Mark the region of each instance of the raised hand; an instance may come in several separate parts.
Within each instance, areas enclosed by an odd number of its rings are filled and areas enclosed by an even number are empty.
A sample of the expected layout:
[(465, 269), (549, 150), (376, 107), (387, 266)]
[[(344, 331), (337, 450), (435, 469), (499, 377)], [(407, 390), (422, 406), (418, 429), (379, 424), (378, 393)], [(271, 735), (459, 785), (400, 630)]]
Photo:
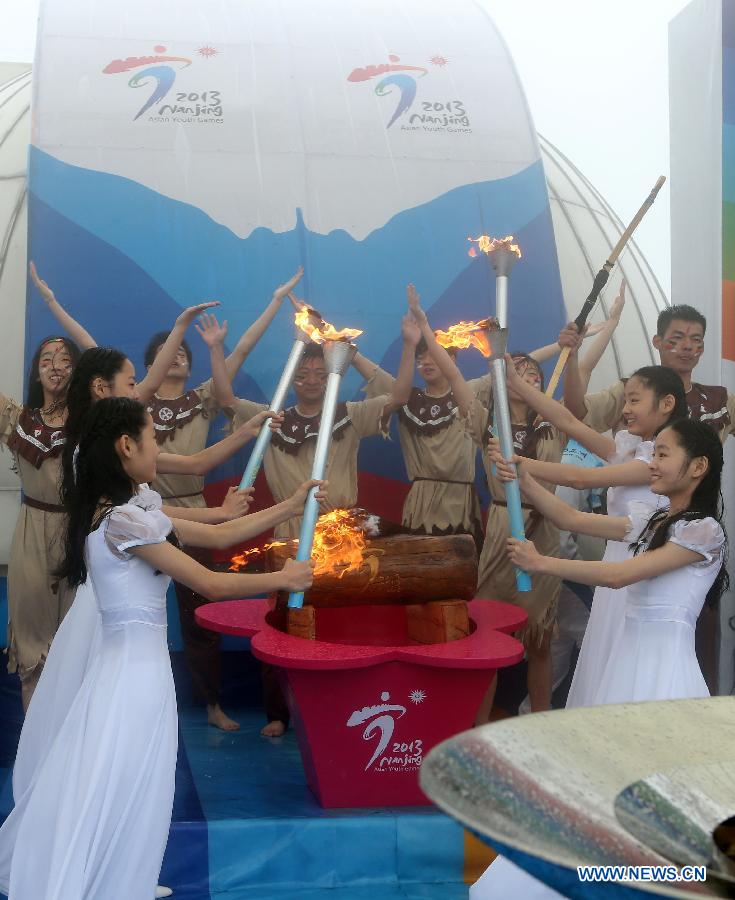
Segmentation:
[(228, 490), (226, 495), (221, 505), (222, 514), (226, 521), (242, 517), (247, 514), (253, 498), (254, 488), (249, 488), (241, 490), (232, 485)]
[(44, 301), (48, 304), (55, 301), (55, 296), (52, 290), (44, 280), (40, 278), (35, 267), (35, 264), (32, 260), (29, 264), (29, 269), (32, 280), (34, 284), (41, 294)]
[(302, 278), (305, 270), (300, 266), (295, 274), (286, 282), (280, 285), (274, 290), (273, 297), (274, 300), (282, 301), (286, 296), (290, 296), (294, 288)]
[(184, 309), (181, 314), (177, 317), (175, 324), (183, 327), (188, 328), (195, 319), (207, 310), (221, 305), (220, 301), (209, 301)]
[(282, 589), (292, 592), (295, 591), (305, 591), (309, 589), (313, 583), (314, 563), (311, 559), (306, 561), (300, 561), (293, 559), (287, 559), (281, 572), (282, 580)]
[(619, 322), (625, 303), (626, 280), (625, 282), (624, 278), (621, 282), (620, 288), (611, 308), (608, 318), (611, 320), (613, 319), (617, 322)]
[(195, 324), (195, 328), (210, 349), (219, 344), (223, 344), (228, 330), (228, 324), (226, 320), (220, 325), (215, 314), (203, 313)]
[(416, 290), (415, 286), (412, 283), (407, 286), (407, 298), (410, 311), (419, 327), (429, 323), (426, 316), (420, 305), (420, 296)]
[(421, 331), (412, 313), (409, 313), (402, 317), (401, 328), (401, 332), (404, 342), (415, 347), (421, 339)]
[(537, 551), (533, 542), (527, 539), (522, 541), (514, 538), (508, 538), (506, 545), (508, 555), (512, 563), (527, 572), (533, 572), (538, 571), (543, 557)]

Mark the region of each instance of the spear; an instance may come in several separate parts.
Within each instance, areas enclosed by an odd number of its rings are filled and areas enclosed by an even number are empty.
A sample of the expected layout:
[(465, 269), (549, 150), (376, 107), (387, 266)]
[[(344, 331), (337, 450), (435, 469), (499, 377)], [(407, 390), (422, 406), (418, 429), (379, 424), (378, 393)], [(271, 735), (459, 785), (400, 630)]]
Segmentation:
[[(665, 176), (660, 176), (650, 193), (616, 244), (603, 266), (595, 276), (592, 288), (579, 314), (574, 321), (580, 333), (581, 333), (601, 291), (607, 282), (610, 273), (618, 258), (635, 230), (644, 216), (653, 204), (658, 193), (666, 180)], [(553, 396), (571, 351), (569, 347), (563, 347), (546, 390), (546, 396)]]

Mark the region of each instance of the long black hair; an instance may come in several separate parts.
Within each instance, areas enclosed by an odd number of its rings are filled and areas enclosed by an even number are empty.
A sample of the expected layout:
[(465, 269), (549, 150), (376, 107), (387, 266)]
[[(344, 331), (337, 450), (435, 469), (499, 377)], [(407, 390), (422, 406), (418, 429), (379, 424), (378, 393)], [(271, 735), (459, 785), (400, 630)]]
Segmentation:
[(61, 498), (64, 505), (68, 504), (74, 488), (74, 453), (81, 439), (85, 420), (93, 405), (91, 386), (94, 379), (98, 377), (109, 383), (122, 370), (127, 358), (121, 351), (111, 348), (97, 347), (85, 351), (80, 356), (69, 384), (67, 395), (68, 416), (66, 423), (66, 441), (62, 455), (62, 471)]
[[(45, 346), (50, 343), (58, 342), (62, 344), (70, 358), (73, 370), (76, 369), (81, 353), (79, 347), (68, 338), (54, 335), (47, 337), (39, 343), (30, 364), (27, 382), (26, 406), (31, 409), (41, 409), (44, 405), (44, 393), (39, 374), (40, 357)], [(66, 389), (55, 402), (56, 409), (62, 408), (66, 403), (70, 382)]]
[[(719, 437), (709, 425), (683, 417), (667, 426), (675, 433), (678, 444), (685, 452), (687, 464), (697, 457), (707, 458), (708, 464), (707, 471), (693, 493), (688, 509), (669, 515), (667, 510), (656, 511), (642, 533), (647, 534), (653, 526), (657, 526), (647, 549), (652, 550), (662, 547), (667, 542), (674, 524), (681, 520), (687, 521), (709, 517), (715, 519), (723, 529), (723, 499), (721, 489), (721, 479), (724, 455)], [(727, 571), (727, 536), (725, 535), (725, 553), (719, 573), (708, 594), (706, 602), (711, 606), (716, 605), (720, 597), (729, 588), (729, 579)], [(642, 540), (631, 546), (636, 554), (642, 549)]]
[(58, 577), (66, 578), (71, 588), (86, 582), (87, 570), (84, 556), (85, 542), (88, 535), (113, 507), (127, 503), (137, 490), (137, 486), (126, 473), (115, 448), (115, 441), (125, 434), (138, 441), (147, 421), (147, 413), (143, 404), (128, 398), (105, 398), (94, 404), (85, 419), (76, 463), (77, 473), (76, 483), (66, 501), (68, 517), (64, 548), (64, 559), (57, 573)]
[(666, 423), (657, 430), (662, 430), (670, 424), (679, 420), (688, 418), (689, 414), (684, 385), (678, 373), (671, 368), (659, 365), (643, 366), (636, 370), (631, 377), (637, 378), (648, 388), (653, 392), (655, 399), (659, 402), (667, 396), (672, 396), (675, 402)]

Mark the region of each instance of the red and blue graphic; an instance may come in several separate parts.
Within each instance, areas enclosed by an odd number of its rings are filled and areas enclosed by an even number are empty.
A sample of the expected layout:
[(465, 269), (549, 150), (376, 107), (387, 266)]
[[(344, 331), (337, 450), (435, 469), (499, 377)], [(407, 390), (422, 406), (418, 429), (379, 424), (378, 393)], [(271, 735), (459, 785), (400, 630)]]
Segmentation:
[[(415, 100), (417, 89), (416, 77), (423, 77), (430, 71), (424, 67), (401, 64), (400, 57), (394, 54), (390, 54), (388, 63), (363, 67), (354, 69), (347, 78), (348, 81), (355, 82), (367, 81), (388, 73), (375, 87), (375, 93), (379, 96), (384, 96), (394, 92), (393, 88), (397, 88), (399, 92), (399, 100), (394, 112), (386, 128), (390, 128), (399, 117), (409, 110)], [(436, 65), (443, 66), (447, 64), (447, 60), (443, 57), (436, 56), (431, 61)], [(404, 74), (408, 72), (417, 73), (416, 75)]]
[[(185, 57), (164, 55), (167, 49), (164, 45), (158, 45), (153, 48), (156, 56), (130, 57), (112, 61), (103, 70), (103, 74), (117, 74), (143, 68), (132, 76), (128, 83), (129, 87), (136, 88), (143, 87), (150, 84), (150, 79), (154, 80), (154, 88), (149, 98), (134, 117), (134, 122), (156, 103), (164, 99), (172, 87), (176, 79), (177, 69), (170, 65), (164, 65), (160, 63), (181, 63), (179, 70), (191, 66), (192, 60)], [(210, 56), (216, 53), (212, 48), (206, 47), (199, 51), (204, 56)]]

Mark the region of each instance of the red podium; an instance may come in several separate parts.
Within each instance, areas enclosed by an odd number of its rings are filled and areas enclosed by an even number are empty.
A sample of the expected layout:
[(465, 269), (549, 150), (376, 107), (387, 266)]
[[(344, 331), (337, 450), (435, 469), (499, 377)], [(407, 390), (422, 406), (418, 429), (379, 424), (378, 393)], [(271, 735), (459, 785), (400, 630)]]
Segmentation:
[(495, 670), (519, 662), (524, 654), (521, 643), (509, 635), (524, 624), (527, 615), (515, 605), (476, 599), (468, 605), (472, 632), (460, 640), (435, 644), (409, 644), (404, 606), (319, 608), (316, 641), (290, 635), (277, 626), (279, 617), (265, 599), (216, 602), (199, 608), (195, 614), (200, 626), (219, 632), (252, 637), (251, 650), (257, 658), (278, 667), (296, 733), (307, 779), (321, 806), (329, 808), (425, 805), (430, 802), (419, 788), (418, 773), (424, 755), (438, 743), (469, 728)]

